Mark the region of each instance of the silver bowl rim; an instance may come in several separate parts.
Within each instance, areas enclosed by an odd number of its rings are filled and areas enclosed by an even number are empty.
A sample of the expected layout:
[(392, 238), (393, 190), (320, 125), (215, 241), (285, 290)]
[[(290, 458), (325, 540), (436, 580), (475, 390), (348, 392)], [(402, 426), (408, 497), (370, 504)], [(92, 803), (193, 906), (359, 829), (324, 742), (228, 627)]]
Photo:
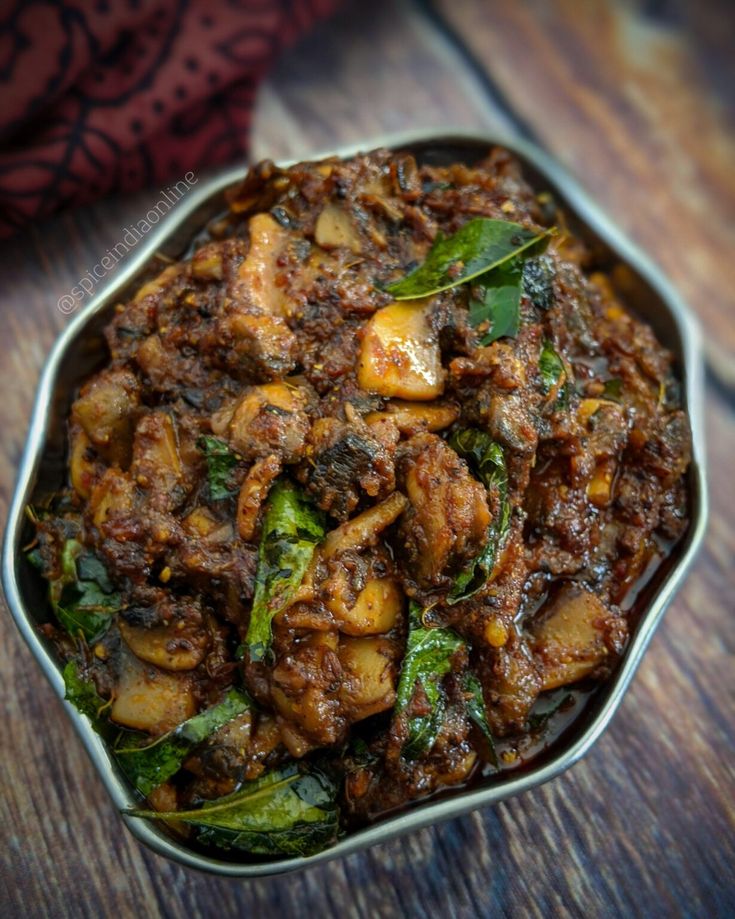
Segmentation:
[(576, 181), (553, 158), (528, 140), (499, 134), (448, 129), (438, 134), (432, 130), (383, 135), (323, 153), (308, 154), (309, 161), (329, 156), (347, 157), (379, 147), (399, 149), (418, 144), (440, 147), (460, 143), (504, 147), (518, 154), (561, 191), (577, 215), (625, 262), (632, 266), (660, 296), (677, 328), (682, 344), (682, 368), (685, 400), (692, 429), (693, 453), (691, 480), (693, 488), (692, 517), (679, 560), (668, 571), (639, 621), (616, 673), (606, 685), (603, 703), (572, 743), (552, 755), (540, 766), (500, 778), (486, 787), (474, 788), (422, 803), (367, 827), (347, 834), (332, 847), (312, 856), (248, 862), (227, 861), (209, 857), (182, 845), (145, 820), (123, 813), (138, 803), (134, 793), (119, 775), (103, 741), (70, 703), (64, 700), (64, 685), (59, 666), (40, 639), (35, 624), (24, 603), (15, 573), (25, 506), (30, 499), (45, 445), (57, 375), (67, 349), (93, 317), (116, 301), (116, 294), (143, 272), (163, 243), (187, 217), (210, 199), (242, 180), (246, 167), (240, 165), (219, 171), (191, 192), (177, 205), (125, 260), (89, 304), (77, 313), (56, 341), (45, 364), (40, 380), (8, 517), (2, 555), (2, 578), (7, 602), (18, 629), (60, 699), (123, 820), (134, 836), (154, 851), (184, 865), (224, 876), (250, 878), (274, 875), (310, 867), (515, 796), (551, 780), (577, 762), (599, 738), (617, 710), (667, 606), (684, 580), (706, 532), (708, 510), (703, 423), (703, 359), (699, 326), (686, 304), (653, 262), (602, 211)]

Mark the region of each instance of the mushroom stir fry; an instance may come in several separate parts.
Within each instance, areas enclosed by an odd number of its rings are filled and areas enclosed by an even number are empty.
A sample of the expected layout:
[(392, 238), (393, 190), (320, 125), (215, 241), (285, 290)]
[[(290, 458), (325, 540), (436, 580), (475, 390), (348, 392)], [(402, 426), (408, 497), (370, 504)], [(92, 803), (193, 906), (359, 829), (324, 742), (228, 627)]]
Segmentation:
[(439, 790), (526, 763), (582, 705), (583, 693), (615, 668), (632, 624), (634, 591), (686, 529), (690, 434), (668, 353), (620, 301), (593, 254), (572, 234), (550, 196), (531, 191), (511, 154), (496, 148), (477, 166), (421, 167), (411, 155), (384, 151), (281, 168), (265, 161), (250, 171), (201, 246), (144, 284), (108, 325), (109, 361), (80, 388), (69, 415), (69, 485), (31, 513), (37, 534), (28, 556), (48, 582), (52, 620), (43, 628), (61, 654), (68, 697), (92, 722), (141, 796), (138, 813), (196, 844), (268, 854), (309, 854), (331, 844), (341, 832)]

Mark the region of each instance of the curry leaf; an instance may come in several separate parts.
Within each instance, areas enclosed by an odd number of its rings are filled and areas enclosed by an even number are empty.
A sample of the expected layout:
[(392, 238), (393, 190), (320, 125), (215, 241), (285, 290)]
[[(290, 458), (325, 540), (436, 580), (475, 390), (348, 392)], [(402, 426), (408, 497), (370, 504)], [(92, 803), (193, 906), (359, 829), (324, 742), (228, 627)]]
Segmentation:
[(544, 393), (548, 394), (551, 390), (557, 386), (565, 371), (563, 362), (551, 343), (548, 339), (544, 340), (542, 349), (539, 359), (539, 370), (542, 381)]
[(475, 428), (466, 428), (455, 431), (449, 438), (448, 443), (468, 464), (473, 473), (485, 486), (489, 490), (494, 487), (498, 487), (504, 494), (507, 490), (507, 471), (502, 448), (485, 432)]
[(435, 241), (424, 262), (404, 278), (387, 286), (386, 290), (397, 300), (414, 299), (437, 293), (471, 280), (492, 269), (496, 268), (530, 247), (549, 231), (540, 233), (509, 221), (479, 217), (469, 221), (453, 234)]
[(118, 730), (110, 722), (105, 713), (109, 703), (100, 696), (93, 681), (83, 677), (79, 666), (75, 661), (69, 661), (65, 666), (62, 672), (65, 689), (65, 699), (71, 703), (79, 712), (88, 718), (94, 731), (109, 742), (117, 736)]
[(120, 607), (120, 595), (116, 593), (107, 594), (93, 581), (79, 581), (75, 584), (66, 586), (63, 590), (56, 609), (56, 616), (61, 624), (69, 634), (75, 637), (81, 636), (90, 643), (100, 637), (109, 626), (113, 615)]
[(491, 761), (497, 768), (498, 762), (493, 736), (488, 725), (483, 691), (481, 683), (475, 674), (468, 672), (465, 677), (464, 689), (468, 694), (466, 705), (467, 715), (480, 731), (487, 742)]
[(271, 623), (274, 616), (284, 609), (299, 587), (317, 545), (325, 535), (324, 514), (313, 506), (301, 490), (286, 480), (279, 480), (272, 488), (266, 508), (259, 548), (254, 597), (246, 641), (252, 660), (261, 660), (271, 644)]
[(210, 496), (212, 500), (220, 500), (228, 498), (233, 494), (235, 489), (230, 486), (230, 473), (239, 461), (237, 455), (231, 450), (226, 442), (212, 436), (201, 436), (197, 442), (198, 448), (204, 453), (207, 466)]
[(83, 581), (94, 581), (103, 593), (110, 594), (114, 592), (114, 586), (111, 581), (106, 566), (97, 556), (89, 552), (79, 554), (76, 559), (76, 568), (79, 579)]
[(482, 335), (480, 342), (484, 347), (502, 337), (516, 337), (520, 323), (520, 308), (522, 284), (522, 262), (518, 259), (513, 259), (506, 264), (490, 272), (482, 278), (478, 286), (481, 293), (480, 299), (471, 299), (469, 306), (469, 319), (474, 328), (486, 322), (490, 323), (489, 330)]
[(538, 733), (547, 727), (548, 722), (563, 708), (565, 708), (574, 700), (574, 696), (570, 693), (565, 693), (560, 697), (550, 702), (546, 701), (541, 701), (534, 707), (534, 711), (529, 715), (527, 720), (528, 730), (532, 733)]
[(555, 394), (555, 405), (561, 408), (567, 405), (569, 398), (568, 375), (565, 363), (547, 338), (543, 343), (539, 359), (539, 372), (541, 377), (543, 393), (547, 395)]
[(465, 643), (453, 630), (442, 628), (425, 628), (421, 622), (419, 605), (412, 601), (410, 609), (408, 638), (396, 695), (396, 711), (400, 713), (406, 710), (414, 697), (418, 685), (422, 688), (429, 706), (428, 713), (410, 717), (408, 721), (408, 736), (402, 752), (405, 757), (413, 759), (432, 749), (440, 730), (447, 699), (441, 685), (442, 678), (451, 670), (451, 658)]
[(157, 787), (176, 773), (193, 750), (209, 736), (231, 720), (251, 707), (251, 702), (245, 694), (236, 689), (231, 689), (222, 702), (194, 716), (151, 743), (123, 747), (117, 746), (114, 752), (117, 760), (127, 777), (143, 795), (148, 795)]
[(78, 665), (73, 661), (69, 661), (65, 666), (62, 674), (65, 686), (65, 699), (73, 704), (79, 712), (85, 715), (94, 723), (98, 718), (101, 710), (105, 707), (106, 703), (98, 693), (94, 683), (90, 680), (85, 680), (81, 675)]
[(60, 559), (61, 575), (49, 583), (49, 594), (51, 603), (59, 623), (72, 637), (80, 637), (88, 641), (95, 641), (108, 627), (113, 615), (120, 607), (120, 595), (115, 592), (106, 568), (100, 559), (92, 553), (86, 551), (77, 539), (67, 539), (63, 545)]
[(498, 553), (509, 531), (511, 507), (507, 497), (508, 475), (502, 448), (485, 432), (472, 428), (455, 431), (448, 440), (449, 445), (467, 462), (472, 472), (485, 486), (493, 503), (499, 508), (489, 525), (487, 539), (484, 549), (457, 577), (447, 597), (447, 603), (453, 604), (470, 597), (484, 586), (491, 577), (497, 560)]
[(65, 697), (82, 714), (88, 718), (94, 730), (110, 744), (113, 753), (123, 772), (138, 791), (147, 796), (157, 787), (177, 772), (194, 748), (221, 727), (252, 706), (252, 702), (244, 693), (235, 689), (229, 691), (222, 702), (194, 716), (151, 743), (147, 735), (120, 729), (108, 718), (107, 713), (110, 703), (99, 696), (93, 680), (84, 678), (78, 663), (69, 661), (63, 671)]
[(337, 785), (327, 773), (315, 767), (310, 768), (291, 762), (249, 783), (233, 794), (208, 802), (197, 810), (162, 812), (141, 810), (129, 812), (134, 816), (151, 819), (181, 821), (195, 828), (198, 842), (226, 849), (240, 849), (254, 854), (277, 855), (309, 855), (336, 842), (338, 831)]

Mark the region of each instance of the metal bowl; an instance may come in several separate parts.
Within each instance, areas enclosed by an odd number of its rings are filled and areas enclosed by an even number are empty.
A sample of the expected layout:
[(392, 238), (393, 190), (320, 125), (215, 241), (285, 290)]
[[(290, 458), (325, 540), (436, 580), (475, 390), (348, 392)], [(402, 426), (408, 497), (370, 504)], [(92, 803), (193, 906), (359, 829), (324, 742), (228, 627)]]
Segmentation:
[[(556, 777), (582, 757), (603, 732), (620, 703), (658, 623), (691, 564), (706, 528), (707, 507), (702, 420), (702, 364), (699, 329), (689, 310), (656, 267), (601, 212), (580, 187), (545, 153), (525, 141), (494, 136), (454, 133), (449, 136), (407, 135), (376, 138), (352, 148), (335, 151), (342, 158), (380, 146), (413, 151), (424, 163), (447, 164), (456, 161), (475, 162), (497, 143), (513, 151), (523, 164), (525, 175), (537, 190), (550, 190), (568, 214), (574, 230), (601, 252), (626, 303), (652, 326), (660, 341), (673, 352), (693, 435), (693, 458), (688, 477), (692, 522), (640, 600), (641, 608), (630, 642), (613, 676), (594, 693), (581, 716), (551, 746), (547, 752), (519, 774), (506, 773), (484, 779), (471, 787), (447, 791), (441, 798), (418, 803), (369, 827), (349, 833), (330, 849), (308, 857), (238, 861), (219, 859), (193, 850), (149, 822), (123, 814), (122, 819), (136, 837), (157, 852), (189, 866), (231, 877), (267, 876), (314, 865), (519, 794)], [(58, 489), (66, 475), (66, 420), (76, 386), (103, 361), (107, 350), (101, 333), (116, 303), (123, 301), (148, 270), (157, 251), (178, 260), (209, 219), (225, 209), (224, 192), (242, 179), (243, 167), (237, 166), (200, 183), (124, 262), (116, 275), (70, 323), (53, 348), (42, 375), (8, 521), (3, 552), (3, 582), (9, 607), (20, 631), (58, 696), (63, 699), (64, 687), (56, 652), (37, 627), (48, 618), (44, 586), (23, 555), (22, 546), (30, 540), (32, 528), (23, 510), (38, 497)], [(114, 802), (121, 811), (138, 803), (137, 797), (120, 772), (102, 740), (69, 702), (66, 710)]]

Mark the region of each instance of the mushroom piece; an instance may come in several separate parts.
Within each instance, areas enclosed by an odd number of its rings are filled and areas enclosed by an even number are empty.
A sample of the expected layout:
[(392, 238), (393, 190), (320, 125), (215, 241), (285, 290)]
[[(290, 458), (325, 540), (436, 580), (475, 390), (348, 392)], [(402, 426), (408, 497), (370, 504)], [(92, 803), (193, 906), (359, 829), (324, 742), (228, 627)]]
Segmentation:
[(443, 392), (445, 372), (442, 366), (438, 338), (431, 326), (428, 315), (428, 299), (405, 302), (395, 302), (377, 311), (367, 323), (364, 331), (358, 368), (358, 381), (361, 389), (384, 396), (417, 401), (437, 399)]
[(592, 674), (605, 660), (609, 653), (605, 638), (606, 624), (611, 615), (601, 600), (589, 591), (569, 582), (563, 586), (530, 628), (530, 642), (534, 655), (539, 663), (542, 677), (542, 691), (554, 689), (580, 680)]

